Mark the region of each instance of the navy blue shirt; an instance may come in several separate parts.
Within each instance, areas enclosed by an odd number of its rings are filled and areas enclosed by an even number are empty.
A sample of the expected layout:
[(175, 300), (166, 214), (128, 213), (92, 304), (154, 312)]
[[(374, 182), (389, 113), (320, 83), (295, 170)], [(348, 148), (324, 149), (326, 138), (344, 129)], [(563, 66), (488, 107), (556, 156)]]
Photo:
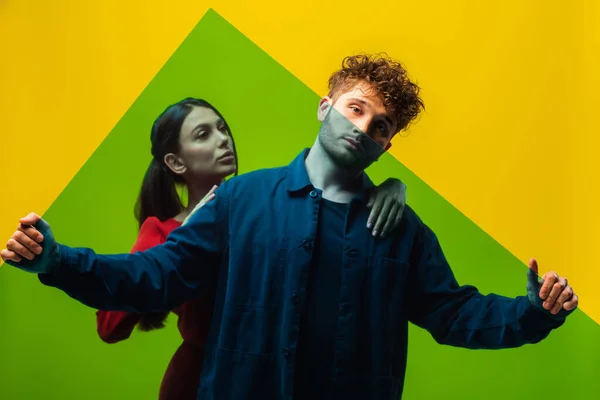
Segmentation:
[[(307, 154), (306, 149), (288, 166), (257, 171), (230, 179), (217, 189), (216, 198), (198, 210), (185, 225), (172, 231), (164, 244), (135, 254), (99, 255), (90, 249), (59, 246), (60, 265), (50, 274), (38, 275), (42, 283), (59, 288), (75, 299), (95, 309), (147, 312), (172, 309), (208, 290), (217, 289), (214, 313), (207, 345), (198, 395), (201, 400), (285, 400), (293, 398), (299, 333), (317, 232), (321, 193), (309, 180), (304, 161)], [(474, 287), (458, 285), (435, 235), (407, 205), (398, 231), (386, 238), (374, 238), (366, 228), (368, 214), (366, 189), (373, 186), (365, 174), (362, 193), (350, 203), (346, 214), (341, 277), (331, 383), (330, 399), (398, 399), (402, 392), (406, 363), (409, 321), (426, 329), (438, 343), (474, 349), (494, 349), (515, 347), (540, 341), (564, 322), (534, 308), (525, 296), (510, 298), (493, 294), (483, 295)]]
[(315, 247), (307, 288), (306, 302), (301, 323), (297, 354), (295, 388), (296, 400), (318, 400), (326, 397), (331, 388), (335, 344), (337, 329), (340, 290), (342, 277), (344, 241), (346, 214), (349, 208), (347, 204), (342, 204), (322, 199), (319, 215)]

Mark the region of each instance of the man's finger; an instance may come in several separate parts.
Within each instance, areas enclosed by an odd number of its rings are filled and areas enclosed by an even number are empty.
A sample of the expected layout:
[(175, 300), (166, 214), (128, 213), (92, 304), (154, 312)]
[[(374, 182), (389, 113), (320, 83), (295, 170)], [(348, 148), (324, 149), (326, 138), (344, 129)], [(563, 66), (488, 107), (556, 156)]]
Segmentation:
[[(403, 213), (405, 209), (405, 205), (403, 202), (399, 207), (399, 211), (397, 215), (397, 217), (400, 221), (402, 219)], [(399, 222), (395, 224), (398, 225), (399, 223)]]
[(555, 272), (551, 272), (546, 274), (542, 277), (543, 281), (542, 288), (541, 286), (540, 293), (540, 298), (543, 300), (547, 300), (548, 297), (554, 285), (558, 280), (558, 276)]
[(43, 235), (36, 229), (33, 226), (29, 225), (25, 225), (20, 223), (18, 227), (18, 230), (22, 232), (29, 237), (40, 244), (43, 240)]
[(7, 245), (7, 249), (14, 252), (20, 256), (32, 261), (35, 256), (35, 255), (21, 244), (14, 239), (13, 240), (12, 238), (8, 240)]
[(374, 204), (377, 198), (378, 193), (378, 189), (376, 188), (374, 188), (369, 191), (369, 199), (366, 205), (366, 207), (370, 209)]
[(539, 288), (538, 266), (536, 260), (532, 258), (529, 262), (528, 271), (528, 278), (527, 289), (536, 293), (538, 292)]
[(566, 311), (570, 311), (578, 307), (578, 298), (577, 294), (573, 294), (573, 295), (570, 300), (566, 301), (563, 305), (563, 309)]
[(21, 231), (17, 231), (13, 234), (12, 238), (18, 242), (23, 246), (34, 254), (39, 255), (42, 251), (42, 247), (34, 240), (23, 232)]
[(399, 211), (399, 207), (398, 207), (397, 203), (393, 203), (390, 209), (389, 214), (385, 220), (385, 223), (381, 231), (381, 236), (382, 238), (387, 236), (397, 225), (395, 225), (395, 224), (397, 220), (397, 215)]
[(551, 314), (556, 315), (562, 308), (562, 303), (561, 303), (558, 301), (556, 301), (550, 310), (549, 310)]
[(373, 205), (374, 201), (374, 197), (372, 195), (369, 199), (367, 204), (366, 205), (366, 206), (369, 210)]
[(23, 259), (14, 252), (6, 249), (4, 249), (0, 251), (0, 256), (4, 262), (5, 261), (19, 262)]
[(403, 204), (398, 207), (398, 210), (395, 217), (394, 223), (394, 227), (397, 228), (400, 224), (401, 223), (404, 210), (404, 206)]
[(564, 304), (570, 300), (574, 294), (574, 293), (571, 287), (567, 284), (565, 288), (560, 294), (557, 299), (552, 310), (552, 314), (556, 314), (563, 308)]
[(564, 289), (560, 294), (557, 299), (561, 304), (563, 304), (571, 299), (574, 294), (574, 292), (571, 286), (567, 285)]
[(383, 227), (387, 220), (389, 219), (391, 210), (394, 202), (388, 199), (382, 206), (377, 218), (375, 225), (372, 232), (373, 236), (376, 236), (381, 233)]
[(367, 223), (367, 227), (368, 229), (372, 229), (379, 216), (381, 212), (382, 204), (383, 201), (382, 198), (376, 198), (373, 202)]
[(537, 260), (536, 260), (533, 258), (532, 257), (529, 261), (529, 265), (528, 265), (530, 270), (537, 275), (538, 275), (538, 267)]
[(24, 225), (35, 225), (41, 220), (41, 216), (35, 213), (30, 213), (25, 217), (20, 219), (20, 223)]
[[(552, 287), (550, 292), (545, 300), (544, 304), (544, 308), (545, 308), (551, 311), (559, 297), (566, 287), (566, 280), (563, 278), (561, 278), (556, 281)], [(547, 277), (544, 282), (548, 281)], [(553, 276), (548, 277), (550, 278)]]

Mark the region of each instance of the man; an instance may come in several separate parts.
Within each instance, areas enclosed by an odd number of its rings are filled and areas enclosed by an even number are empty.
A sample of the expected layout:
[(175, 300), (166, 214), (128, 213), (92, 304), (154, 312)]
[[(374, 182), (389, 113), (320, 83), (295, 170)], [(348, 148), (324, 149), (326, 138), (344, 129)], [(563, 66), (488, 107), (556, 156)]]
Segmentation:
[[(388, 399), (401, 397), (405, 372), (409, 321), (429, 331), (438, 343), (474, 349), (500, 349), (538, 342), (563, 323), (579, 302), (565, 278), (553, 272), (543, 275), (543, 286), (537, 280), (537, 263), (531, 262), (526, 295), (512, 299), (492, 294), (484, 296), (471, 286), (458, 286), (435, 235), (408, 206), (399, 229), (385, 238), (375, 237), (363, 229), (367, 220), (366, 191), (373, 186), (363, 171), (389, 148), (393, 135), (407, 127), (423, 107), (418, 90), (399, 63), (381, 56), (346, 57), (341, 69), (331, 76), (329, 96), (322, 99), (317, 112), (322, 125), (313, 148), (304, 151), (287, 167), (255, 171), (225, 182), (216, 192), (216, 198), (196, 211), (182, 227), (173, 231), (165, 244), (140, 253), (123, 255), (98, 255), (89, 249), (73, 249), (56, 243), (47, 224), (34, 214), (21, 220), (20, 231), (1, 254), (6, 263), (37, 274), (42, 283), (59, 288), (82, 303), (95, 308), (145, 312), (171, 309), (208, 288), (218, 288), (198, 399)], [(28, 249), (37, 255), (24, 259)]]

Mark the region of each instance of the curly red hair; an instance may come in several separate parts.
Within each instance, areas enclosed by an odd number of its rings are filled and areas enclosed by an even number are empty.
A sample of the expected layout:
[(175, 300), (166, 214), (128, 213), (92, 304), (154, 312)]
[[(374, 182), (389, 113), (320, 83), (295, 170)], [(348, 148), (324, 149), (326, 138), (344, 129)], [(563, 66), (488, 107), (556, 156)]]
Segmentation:
[(345, 57), (342, 63), (342, 68), (331, 75), (328, 82), (329, 86), (329, 95), (334, 103), (339, 96), (353, 88), (358, 84), (363, 82), (367, 84), (374, 90), (376, 95), (381, 96), (386, 109), (397, 122), (397, 132), (406, 128), (418, 115), (425, 105), (419, 96), (420, 88), (409, 79), (406, 71), (400, 63), (392, 59), (384, 53), (379, 54), (369, 55), (364, 54)]

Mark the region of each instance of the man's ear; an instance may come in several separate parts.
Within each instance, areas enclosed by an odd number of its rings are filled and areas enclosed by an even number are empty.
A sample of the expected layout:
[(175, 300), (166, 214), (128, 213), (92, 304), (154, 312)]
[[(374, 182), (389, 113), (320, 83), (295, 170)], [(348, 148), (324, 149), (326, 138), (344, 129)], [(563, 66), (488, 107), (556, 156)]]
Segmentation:
[(330, 97), (326, 96), (321, 99), (319, 103), (318, 114), (318, 121), (323, 122), (329, 110), (332, 105), (332, 100)]

